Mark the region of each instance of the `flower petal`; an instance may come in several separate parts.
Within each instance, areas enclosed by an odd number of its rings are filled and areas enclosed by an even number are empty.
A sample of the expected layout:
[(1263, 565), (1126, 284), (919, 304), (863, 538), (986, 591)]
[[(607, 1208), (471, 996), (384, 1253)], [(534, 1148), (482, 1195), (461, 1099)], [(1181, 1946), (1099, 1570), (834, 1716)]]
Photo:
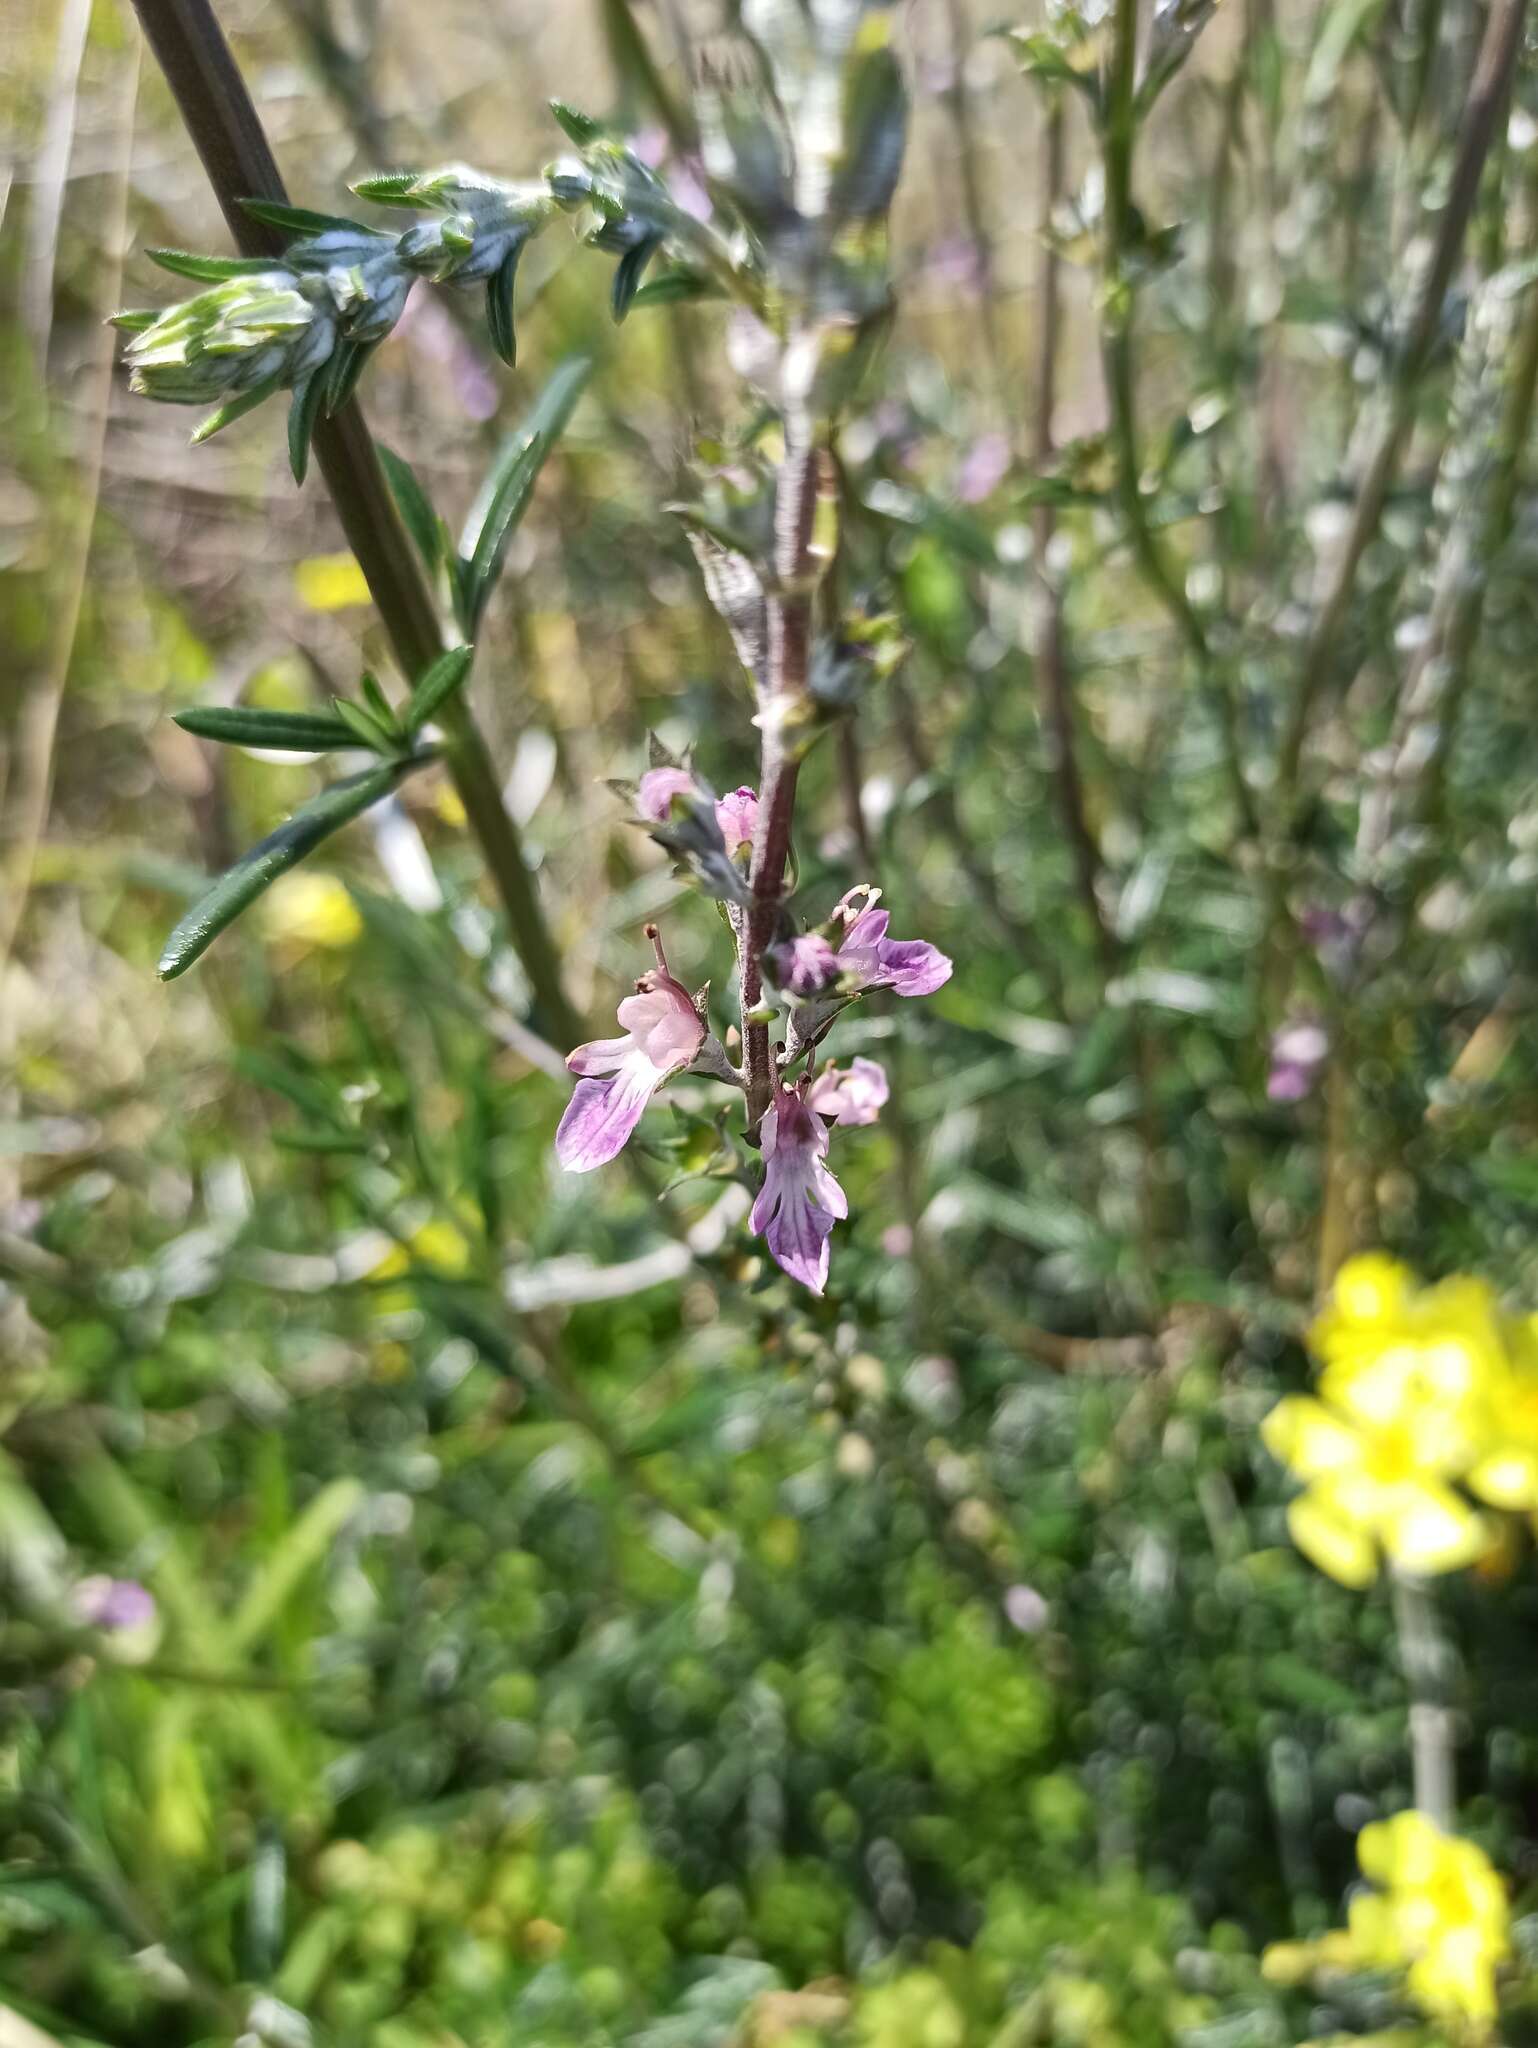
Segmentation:
[(953, 962), (932, 944), (921, 940), (905, 941), (883, 940), (876, 949), (881, 973), (897, 994), (907, 997), (923, 996), (935, 992), (949, 979), (953, 971)]
[(1280, 1401), (1267, 1415), (1261, 1425), (1261, 1438), (1272, 1455), (1304, 1480), (1359, 1465), (1364, 1449), (1359, 1435), (1320, 1401), (1306, 1396), (1290, 1396)]
[(1347, 1587), (1360, 1590), (1373, 1582), (1379, 1570), (1376, 1547), (1368, 1533), (1334, 1511), (1333, 1506), (1319, 1488), (1311, 1488), (1291, 1503), (1287, 1515), (1289, 1529), (1298, 1548), (1320, 1569)]
[(612, 1073), (620, 1067), (626, 1057), (636, 1049), (635, 1039), (628, 1033), (624, 1036), (608, 1040), (588, 1042), (573, 1049), (566, 1059), (566, 1065), (570, 1071), (579, 1075), (594, 1075)]
[(634, 1050), (615, 1073), (605, 1079), (580, 1079), (557, 1129), (555, 1148), (558, 1161), (570, 1172), (588, 1172), (616, 1157), (637, 1124), (648, 1100), (665, 1076), (643, 1053)]

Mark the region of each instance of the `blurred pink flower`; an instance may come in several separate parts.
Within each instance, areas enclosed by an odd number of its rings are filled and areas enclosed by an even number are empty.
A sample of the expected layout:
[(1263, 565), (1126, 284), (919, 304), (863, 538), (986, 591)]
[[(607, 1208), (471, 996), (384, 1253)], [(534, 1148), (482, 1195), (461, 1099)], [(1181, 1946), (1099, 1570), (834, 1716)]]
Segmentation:
[(1031, 1634), (1038, 1633), (1046, 1626), (1050, 1611), (1047, 1603), (1040, 1593), (1028, 1585), (1017, 1583), (1009, 1587), (1004, 1594), (1002, 1603), (1005, 1615), (1012, 1626), (1022, 1633)]
[(868, 1125), (877, 1121), (879, 1111), (889, 1098), (889, 1084), (884, 1070), (878, 1062), (857, 1056), (847, 1072), (830, 1064), (814, 1080), (806, 1096), (807, 1107), (843, 1126)]
[(1313, 1091), (1329, 1051), (1329, 1036), (1324, 1027), (1315, 1020), (1296, 1020), (1280, 1028), (1271, 1038), (1267, 1096), (1274, 1102), (1293, 1103), (1304, 1099)]
[(649, 770), (641, 776), (637, 789), (636, 801), (639, 814), (653, 823), (662, 823), (669, 818), (674, 797), (687, 796), (697, 790), (693, 776), (683, 768), (660, 766)]
[(965, 504), (975, 504), (989, 498), (1008, 474), (1011, 458), (1008, 440), (1002, 433), (992, 432), (981, 436), (967, 448), (957, 468), (955, 488), (958, 498)]
[(85, 1625), (111, 1631), (141, 1627), (156, 1620), (157, 1607), (154, 1597), (145, 1587), (133, 1580), (115, 1579), (105, 1575), (92, 1575), (80, 1580), (73, 1588), (73, 1605), (78, 1616)]

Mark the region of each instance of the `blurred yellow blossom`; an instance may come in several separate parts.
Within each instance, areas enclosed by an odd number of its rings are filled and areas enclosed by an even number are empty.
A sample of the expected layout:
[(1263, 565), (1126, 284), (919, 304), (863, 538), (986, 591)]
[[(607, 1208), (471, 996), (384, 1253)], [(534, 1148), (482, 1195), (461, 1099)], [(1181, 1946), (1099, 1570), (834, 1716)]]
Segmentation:
[(307, 557), (297, 564), (294, 571), (295, 590), (300, 602), (308, 609), (325, 612), (365, 605), (371, 602), (369, 587), (361, 569), (351, 552), (343, 551), (335, 554)]
[(1496, 1971), (1510, 1952), (1508, 1904), (1502, 1880), (1478, 1846), (1445, 1834), (1426, 1815), (1412, 1809), (1364, 1828), (1357, 1842), (1360, 1871), (1377, 1889), (1359, 1892), (1350, 1903), (1347, 1929), (1332, 1931), (1315, 1941), (1274, 1944), (1262, 1957), (1262, 1973), (1272, 1982), (1295, 1985), (1319, 1969), (1404, 1971), (1407, 1991), (1421, 2008), (1455, 2032), (1482, 2035), (1490, 2030), (1496, 2015)]
[(279, 878), (262, 898), (261, 915), (262, 927), (269, 940), (298, 950), (346, 948), (356, 942), (362, 931), (362, 920), (350, 893), (336, 877), (307, 869), (297, 869)]
[[(471, 1243), (457, 1225), (446, 1219), (429, 1219), (392, 1247), (370, 1268), (369, 1277), (375, 1280), (393, 1280), (408, 1274), (414, 1266), (428, 1268), (441, 1277), (461, 1278), (469, 1271), (472, 1259)], [(409, 1289), (386, 1288), (374, 1295), (373, 1306), (382, 1316), (400, 1313), (416, 1306)]]
[(1499, 1534), (1454, 1482), (1493, 1507), (1529, 1511), (1538, 1508), (1538, 1326), (1506, 1315), (1487, 1282), (1463, 1275), (1423, 1289), (1406, 1268), (1380, 1254), (1368, 1254), (1343, 1266), (1330, 1302), (1309, 1334), (1321, 1366), (1318, 1397), (1288, 1397), (1269, 1414), (1261, 1432), (1268, 1447), (1305, 1485), (1288, 1514), (1297, 1545), (1322, 1569), (1349, 1586), (1365, 1586), (1376, 1577), (1381, 1554), (1409, 1572), (1441, 1573), (1465, 1566), (1490, 1551)]

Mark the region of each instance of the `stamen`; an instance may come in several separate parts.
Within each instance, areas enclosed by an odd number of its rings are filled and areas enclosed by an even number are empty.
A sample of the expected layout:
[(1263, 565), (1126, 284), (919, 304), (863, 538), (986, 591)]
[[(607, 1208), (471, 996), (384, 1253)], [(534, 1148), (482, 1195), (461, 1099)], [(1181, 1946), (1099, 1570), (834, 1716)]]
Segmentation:
[(651, 941), (660, 972), (670, 979), (672, 978), (657, 926), (649, 922), (644, 928), (644, 934)]

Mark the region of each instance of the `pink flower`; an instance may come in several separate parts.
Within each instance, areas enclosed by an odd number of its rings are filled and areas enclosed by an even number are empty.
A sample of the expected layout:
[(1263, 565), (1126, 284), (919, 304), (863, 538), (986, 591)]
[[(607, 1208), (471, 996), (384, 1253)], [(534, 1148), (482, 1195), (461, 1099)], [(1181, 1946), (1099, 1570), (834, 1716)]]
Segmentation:
[(697, 791), (693, 776), (683, 768), (655, 767), (642, 774), (637, 788), (636, 801), (639, 814), (653, 823), (663, 823), (670, 818), (674, 797), (689, 796)]
[[(846, 987), (852, 982), (858, 991), (890, 987), (899, 995), (908, 997), (932, 994), (949, 979), (954, 968), (950, 959), (927, 941), (894, 941), (887, 937), (888, 913), (873, 906), (879, 892), (868, 889), (850, 891), (837, 908), (834, 916), (843, 918), (847, 926), (838, 948), (839, 981)], [(863, 897), (865, 906), (856, 915), (852, 898)]]
[(883, 1068), (875, 1061), (856, 1056), (848, 1072), (843, 1072), (831, 1064), (814, 1080), (806, 1096), (807, 1107), (843, 1126), (868, 1125), (877, 1121), (879, 1111), (889, 1098), (889, 1084)]
[(848, 1216), (847, 1198), (823, 1162), (828, 1148), (828, 1129), (804, 1100), (802, 1089), (781, 1086), (761, 1123), (765, 1178), (749, 1218), (752, 1230), (765, 1235), (771, 1255), (786, 1273), (819, 1296), (824, 1291), (829, 1265), (828, 1238), (835, 1220)]
[(756, 794), (750, 787), (742, 786), (716, 802), (715, 814), (728, 855), (734, 857), (742, 847), (751, 848), (756, 828), (758, 807)]
[(1270, 1046), (1270, 1068), (1267, 1081), (1267, 1096), (1274, 1102), (1293, 1103), (1303, 1100), (1312, 1092), (1329, 1051), (1329, 1037), (1323, 1026), (1314, 1020), (1299, 1020), (1284, 1026), (1273, 1035)]
[(568, 1068), (581, 1077), (557, 1129), (555, 1148), (559, 1163), (572, 1172), (588, 1172), (618, 1156), (652, 1095), (669, 1076), (692, 1063), (704, 1042), (705, 1029), (686, 990), (671, 977), (655, 926), (647, 926), (659, 966), (637, 979), (636, 993), (618, 1004), (618, 1020), (626, 1029), (623, 1037), (580, 1045), (567, 1058)]
[(779, 986), (799, 996), (816, 993), (832, 985), (838, 979), (839, 961), (834, 948), (824, 935), (815, 932), (799, 935), (771, 949), (769, 959), (774, 978)]
[(887, 938), (888, 912), (873, 907), (880, 892), (864, 885), (847, 893), (835, 908), (829, 927), (844, 929), (836, 945), (818, 933), (805, 934), (771, 948), (766, 961), (778, 986), (803, 997), (836, 989), (840, 995), (853, 996), (888, 987), (904, 997), (931, 994), (951, 978), (952, 961), (927, 941), (895, 941)]
[(114, 1579), (104, 1575), (92, 1575), (78, 1581), (73, 1589), (73, 1603), (78, 1617), (85, 1625), (112, 1631), (139, 1628), (156, 1620), (157, 1608), (153, 1595), (137, 1581)]

